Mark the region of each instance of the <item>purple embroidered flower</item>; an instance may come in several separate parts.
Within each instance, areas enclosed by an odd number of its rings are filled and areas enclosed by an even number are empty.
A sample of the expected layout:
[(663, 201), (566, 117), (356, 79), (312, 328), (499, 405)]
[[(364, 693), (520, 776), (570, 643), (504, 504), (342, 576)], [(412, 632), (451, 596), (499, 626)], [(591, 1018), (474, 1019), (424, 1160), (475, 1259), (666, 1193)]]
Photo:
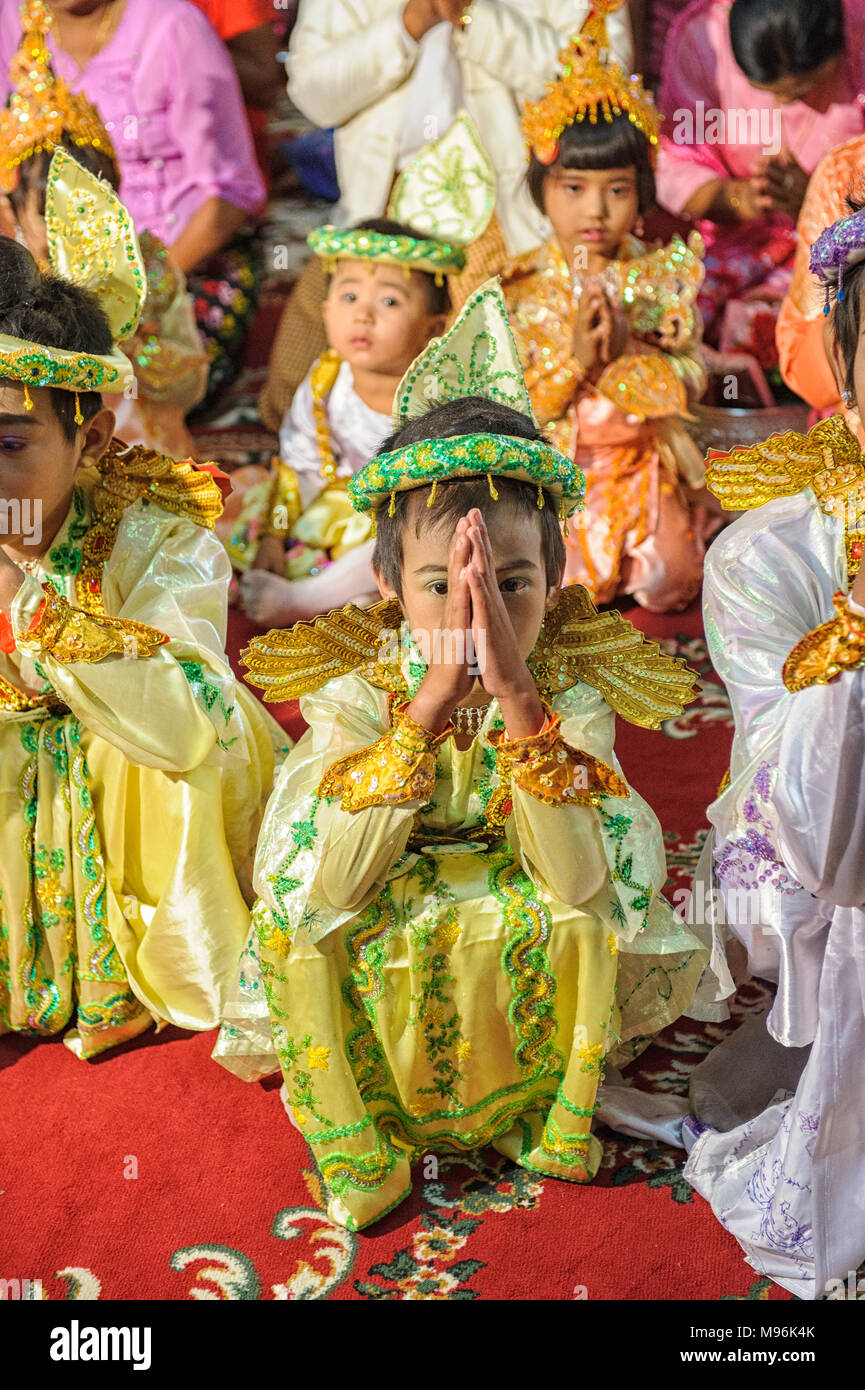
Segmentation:
[(758, 769), (753, 780), (753, 786), (763, 801), (768, 801), (771, 793), (771, 766), (767, 763), (762, 763)]
[(758, 808), (753, 798), (749, 797), (744, 803), (742, 809), (745, 820), (749, 822), (757, 821), (761, 819), (761, 812)]

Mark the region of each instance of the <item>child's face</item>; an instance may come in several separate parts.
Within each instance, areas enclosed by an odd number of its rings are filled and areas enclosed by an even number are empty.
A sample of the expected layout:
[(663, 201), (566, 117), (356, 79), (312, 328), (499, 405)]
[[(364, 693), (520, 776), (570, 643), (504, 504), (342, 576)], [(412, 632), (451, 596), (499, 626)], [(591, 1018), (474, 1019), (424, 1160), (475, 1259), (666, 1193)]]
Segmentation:
[[(114, 420), (113, 412), (104, 409), (79, 428), (73, 442), (67, 438), (54, 411), (49, 389), (30, 387), (33, 410), (25, 410), (23, 386), (8, 380), (0, 381), (0, 499), (7, 504), (0, 534), (0, 543), (32, 545), (35, 559), (52, 539), (67, 510), (76, 472), (85, 454), (94, 461), (101, 457), (110, 441)], [(38, 518), (35, 534), (32, 526), (17, 528), (15, 517)]]
[[(527, 658), (535, 646), (546, 612), (557, 600), (559, 586), (548, 587), (542, 545), (540, 520), (517, 513), (504, 502), (492, 503), (483, 513), (489, 534), (498, 582), (522, 658)], [(411, 630), (433, 633), (442, 627), (447, 589), (448, 560), (455, 527), (432, 527), (425, 519), (425, 499), (412, 503), (402, 535), (402, 609)], [(380, 581), (380, 590), (385, 597), (394, 597), (394, 591)]]
[(565, 169), (555, 165), (545, 177), (543, 188), (545, 211), (559, 240), (570, 258), (579, 247), (584, 247), (588, 258), (613, 260), (623, 238), (632, 231), (639, 214), (637, 171), (634, 166), (615, 169)]
[(430, 314), (425, 276), (413, 271), (406, 275), (400, 268), (359, 261), (338, 261), (323, 308), (323, 314), (330, 346), (352, 366), (389, 376), (401, 376), (433, 336), (444, 331), (444, 316)]

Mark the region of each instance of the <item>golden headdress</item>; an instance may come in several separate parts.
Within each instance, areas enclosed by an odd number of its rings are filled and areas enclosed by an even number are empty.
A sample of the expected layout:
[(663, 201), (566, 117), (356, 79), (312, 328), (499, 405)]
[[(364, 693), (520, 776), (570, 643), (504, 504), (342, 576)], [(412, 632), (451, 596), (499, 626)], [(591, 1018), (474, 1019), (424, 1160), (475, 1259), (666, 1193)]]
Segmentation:
[(606, 15), (619, 9), (623, 0), (593, 0), (593, 8), (582, 30), (559, 55), (562, 70), (558, 78), (547, 84), (546, 95), (539, 101), (525, 105), (522, 125), (529, 151), (544, 165), (551, 165), (557, 157), (561, 134), (568, 125), (588, 119), (594, 125), (601, 118), (608, 122), (623, 113), (647, 139), (652, 157), (658, 143), (661, 118), (639, 75), (627, 75), (618, 64), (609, 62), (606, 31)]
[(46, 36), (54, 18), (42, 0), (27, 0), (21, 7), (22, 37), (9, 71), (11, 94), (7, 108), (0, 113), (0, 190), (7, 193), (16, 187), (19, 176), (18, 167), (23, 160), (43, 150), (49, 150), (60, 144), (64, 133), (78, 146), (90, 146), (103, 151), (111, 158), (115, 158), (112, 144), (98, 112), (84, 94), (71, 92), (63, 79), (53, 72)]
[(58, 146), (51, 161), (46, 190), (46, 225), (51, 265), (54, 273), (93, 293), (108, 318), (115, 344), (110, 354), (102, 355), (68, 351), (0, 334), (0, 376), (24, 383), (26, 406), (29, 386), (55, 387), (76, 392), (101, 391), (120, 394), (134, 379), (133, 365), (116, 344), (135, 332), (146, 292), (146, 276), (138, 242), (130, 216), (111, 187), (82, 167), (64, 148)]

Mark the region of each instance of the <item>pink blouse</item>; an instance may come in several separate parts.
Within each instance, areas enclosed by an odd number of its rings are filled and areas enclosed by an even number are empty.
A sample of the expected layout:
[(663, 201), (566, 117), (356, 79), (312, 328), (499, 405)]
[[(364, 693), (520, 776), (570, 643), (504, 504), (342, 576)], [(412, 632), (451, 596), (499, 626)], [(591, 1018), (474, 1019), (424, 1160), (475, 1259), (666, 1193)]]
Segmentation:
[[(697, 189), (714, 178), (747, 177), (761, 154), (779, 153), (778, 144), (792, 155), (809, 175), (828, 150), (862, 133), (865, 127), (865, 0), (844, 0), (846, 44), (840, 70), (825, 86), (814, 106), (801, 101), (781, 106), (770, 93), (754, 89), (734, 59), (729, 36), (729, 13), (733, 0), (694, 0), (676, 20), (668, 37), (658, 99), (664, 121), (657, 175), (658, 201), (669, 210), (679, 214)], [(712, 143), (721, 130), (712, 112), (724, 113), (723, 143)]]
[[(49, 37), (54, 68), (73, 91), (84, 91), (99, 111), (111, 137), (121, 172), (120, 193), (139, 231), (145, 228), (170, 245), (178, 238), (196, 211), (214, 195), (252, 214), (262, 206), (266, 194), (255, 158), (237, 78), (228, 52), (201, 11), (184, 0), (129, 0), (110, 42), (78, 72), (76, 63)], [(9, 64), (20, 43), (21, 30), (18, 0), (0, 0), (0, 98), (5, 103), (9, 89)]]

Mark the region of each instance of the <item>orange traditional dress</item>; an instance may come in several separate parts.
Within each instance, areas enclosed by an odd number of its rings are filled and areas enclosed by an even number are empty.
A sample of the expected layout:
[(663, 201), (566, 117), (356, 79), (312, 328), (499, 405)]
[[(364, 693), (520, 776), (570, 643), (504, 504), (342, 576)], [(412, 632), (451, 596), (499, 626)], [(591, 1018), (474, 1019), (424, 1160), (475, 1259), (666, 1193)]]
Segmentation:
[(658, 612), (684, 608), (699, 591), (705, 543), (701, 515), (693, 505), (693, 493), (703, 485), (704, 464), (683, 423), (689, 401), (699, 398), (706, 381), (700, 353), (701, 324), (694, 302), (702, 277), (701, 239), (693, 233), (686, 246), (678, 237), (652, 253), (631, 236), (601, 278), (609, 297), (623, 309), (629, 333), (623, 353), (592, 383), (572, 354), (575, 307), (583, 277), (573, 277), (555, 236), (537, 252), (514, 263), (503, 276), (503, 288), (535, 415), (558, 449), (574, 458), (586, 477), (586, 508), (568, 524), (566, 582), (584, 584), (598, 603), (610, 602), (617, 594), (632, 594), (642, 606)]
[(845, 414), (849, 425), (857, 433), (862, 430), (857, 415), (845, 411), (826, 354), (823, 341), (824, 295), (809, 267), (811, 247), (821, 233), (849, 211), (847, 197), (860, 195), (865, 183), (865, 138), (863, 134), (828, 153), (817, 167), (810, 182), (797, 225), (798, 240), (791, 286), (782, 306), (776, 329), (780, 368), (784, 381), (821, 415)]

